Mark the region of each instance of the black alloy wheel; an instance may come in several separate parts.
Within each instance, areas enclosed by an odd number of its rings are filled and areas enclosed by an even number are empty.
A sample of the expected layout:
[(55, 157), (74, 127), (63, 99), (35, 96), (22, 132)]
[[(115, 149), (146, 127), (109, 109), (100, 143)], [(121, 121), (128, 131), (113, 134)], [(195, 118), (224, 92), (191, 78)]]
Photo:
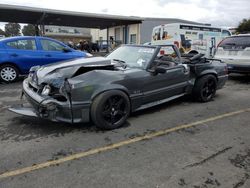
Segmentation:
[(109, 123), (113, 124), (112, 125), (118, 122), (128, 113), (127, 110), (127, 106), (126, 102), (124, 98), (118, 95), (114, 95), (116, 96), (110, 96), (112, 97), (108, 98), (104, 104), (102, 115), (103, 115), (103, 119)]
[(202, 97), (203, 98), (207, 100), (207, 101), (211, 99), (215, 95), (216, 89), (216, 81), (215, 83), (214, 79), (210, 79), (212, 78), (208, 79), (207, 79), (203, 86), (201, 93)]
[(96, 126), (102, 129), (114, 129), (119, 127), (123, 125), (129, 115), (130, 111), (130, 102), (128, 97), (124, 92), (117, 90), (112, 90), (102, 93), (97, 96), (93, 102), (91, 109), (91, 117)]
[(211, 101), (214, 97), (216, 93), (217, 85), (217, 80), (215, 76), (211, 74), (209, 74), (202, 77), (197, 80), (194, 86), (192, 96), (193, 94), (194, 99), (199, 101), (202, 102), (206, 102)]

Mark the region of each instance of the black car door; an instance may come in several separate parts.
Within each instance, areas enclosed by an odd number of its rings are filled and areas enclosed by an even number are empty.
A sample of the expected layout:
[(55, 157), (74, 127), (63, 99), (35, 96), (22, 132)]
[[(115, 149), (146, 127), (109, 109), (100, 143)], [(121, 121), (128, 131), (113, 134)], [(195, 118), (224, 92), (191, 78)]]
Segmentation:
[(172, 67), (165, 67), (166, 71), (165, 73), (161, 73), (155, 74), (149, 72), (147, 77), (145, 77), (143, 88), (143, 92), (144, 96), (143, 104), (144, 104), (169, 98), (178, 95), (185, 93), (185, 88), (187, 87), (190, 74), (188, 69), (182, 65), (180, 64), (181, 65), (176, 65)]

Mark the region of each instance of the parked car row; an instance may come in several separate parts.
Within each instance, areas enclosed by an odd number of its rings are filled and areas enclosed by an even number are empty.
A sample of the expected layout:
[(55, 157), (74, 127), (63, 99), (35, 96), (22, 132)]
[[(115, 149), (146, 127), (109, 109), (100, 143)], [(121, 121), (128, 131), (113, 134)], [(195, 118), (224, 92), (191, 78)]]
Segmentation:
[[(59, 41), (50, 38), (44, 37), (22, 37), (17, 37), (6, 38), (0, 39), (0, 81), (7, 82), (13, 82), (18, 79), (19, 75), (23, 75), (28, 74), (30, 68), (38, 65), (40, 66), (61, 61), (77, 58), (84, 57), (89, 57), (89, 54), (69, 47), (69, 46)], [(216, 53), (214, 57), (221, 60), (225, 61), (227, 64), (229, 73), (250, 73), (250, 33), (245, 35), (240, 35), (230, 36), (222, 40), (218, 45)]]
[(182, 56), (176, 45), (127, 45), (119, 47), (106, 57), (99, 57), (85, 58), (90, 56), (83, 52), (75, 50), (60, 42), (46, 37), (18, 37), (8, 38), (0, 40), (0, 78), (2, 81), (11, 82), (16, 80), (20, 74), (29, 74), (28, 78), (23, 81), (23, 91), (26, 97), (33, 107), (28, 109), (20, 107), (10, 108), (10, 110), (19, 114), (40, 117), (55, 121), (59, 121), (71, 123), (92, 121), (99, 127), (103, 129), (113, 129), (121, 126), (126, 120), (130, 113), (139, 110), (169, 101), (182, 96), (191, 94), (197, 100), (203, 102), (209, 101), (215, 96), (216, 90), (223, 87), (228, 77), (228, 71), (245, 73), (250, 64), (248, 60), (250, 52), (250, 35), (242, 35), (226, 37), (219, 45), (215, 59), (203, 58), (204, 54), (192, 54)]

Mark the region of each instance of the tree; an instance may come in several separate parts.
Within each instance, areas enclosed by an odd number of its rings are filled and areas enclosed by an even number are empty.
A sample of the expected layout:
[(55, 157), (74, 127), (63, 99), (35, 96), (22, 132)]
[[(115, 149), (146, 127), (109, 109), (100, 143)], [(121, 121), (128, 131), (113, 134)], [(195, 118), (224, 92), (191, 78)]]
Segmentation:
[(0, 31), (0, 35), (5, 35), (5, 33), (1, 28)]
[(236, 30), (237, 32), (242, 33), (246, 33), (250, 32), (250, 19), (243, 19), (238, 26)]
[(27, 24), (29, 25), (25, 25), (22, 30), (22, 32), (24, 36), (35, 36), (36, 35), (35, 26), (31, 24)]
[(20, 33), (21, 28), (20, 24), (16, 23), (7, 23), (9, 24), (5, 24), (5, 34), (7, 37), (12, 36), (18, 36), (22, 33)]

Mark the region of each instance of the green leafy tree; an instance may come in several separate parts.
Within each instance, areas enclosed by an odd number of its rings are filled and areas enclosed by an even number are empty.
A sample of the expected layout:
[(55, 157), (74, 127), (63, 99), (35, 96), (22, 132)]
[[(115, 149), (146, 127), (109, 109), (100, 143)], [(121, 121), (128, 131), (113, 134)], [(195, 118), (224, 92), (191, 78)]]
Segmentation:
[(35, 36), (36, 35), (35, 26), (31, 24), (27, 24), (29, 25), (25, 25), (22, 30), (22, 32), (24, 36)]
[(242, 33), (246, 33), (250, 32), (250, 19), (243, 19), (238, 26), (236, 30), (237, 32)]
[(21, 28), (20, 24), (16, 23), (7, 23), (9, 24), (5, 24), (5, 34), (7, 37), (12, 36), (18, 36), (22, 33), (20, 33)]
[(0, 35), (5, 35), (5, 33), (1, 28), (0, 31)]

